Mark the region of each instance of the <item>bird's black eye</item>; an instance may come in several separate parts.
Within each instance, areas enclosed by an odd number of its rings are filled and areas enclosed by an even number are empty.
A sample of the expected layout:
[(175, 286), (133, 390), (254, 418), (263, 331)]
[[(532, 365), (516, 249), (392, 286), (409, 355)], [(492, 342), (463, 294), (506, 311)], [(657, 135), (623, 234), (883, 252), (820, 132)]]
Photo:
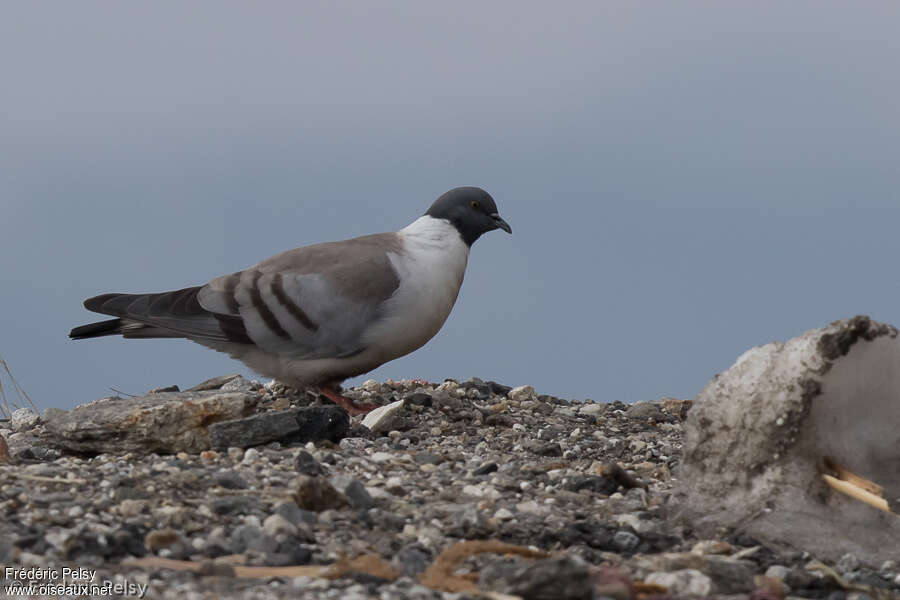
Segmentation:
[(479, 203), (477, 200), (473, 200), (470, 202), (470, 206), (474, 209), (478, 209), (479, 207)]

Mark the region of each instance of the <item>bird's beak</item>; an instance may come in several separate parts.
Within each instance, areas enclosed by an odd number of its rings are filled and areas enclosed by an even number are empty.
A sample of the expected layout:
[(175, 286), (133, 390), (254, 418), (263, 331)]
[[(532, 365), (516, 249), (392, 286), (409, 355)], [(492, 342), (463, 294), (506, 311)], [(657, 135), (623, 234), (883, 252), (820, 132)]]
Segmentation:
[(510, 234), (512, 233), (510, 225), (496, 213), (489, 214), (493, 220), (497, 227), (501, 229)]

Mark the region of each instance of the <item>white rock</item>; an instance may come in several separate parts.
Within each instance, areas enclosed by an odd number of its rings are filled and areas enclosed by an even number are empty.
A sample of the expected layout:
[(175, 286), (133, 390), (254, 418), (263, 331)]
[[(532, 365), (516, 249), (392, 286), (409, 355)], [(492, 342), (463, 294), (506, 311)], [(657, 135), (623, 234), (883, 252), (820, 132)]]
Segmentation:
[(645, 580), (646, 583), (658, 585), (668, 588), (669, 593), (676, 595), (707, 596), (712, 593), (712, 579), (698, 570), (690, 569), (685, 569), (671, 572), (659, 572), (650, 574)]
[(506, 521), (510, 520), (514, 518), (514, 514), (506, 508), (499, 508), (494, 514), (494, 518), (500, 521)]
[(21, 431), (26, 431), (31, 429), (40, 422), (40, 416), (29, 408), (18, 408), (12, 412), (10, 422), (13, 430), (18, 432)]
[(405, 400), (402, 399), (375, 409), (368, 413), (361, 423), (373, 432), (378, 433), (388, 430), (393, 423), (397, 414), (402, 411), (405, 405)]
[(535, 500), (529, 500), (516, 504), (516, 508), (518, 512), (521, 512), (533, 514), (540, 514), (544, 513), (546, 509), (542, 508)]
[(604, 413), (605, 413), (606, 409), (605, 405), (601, 404), (592, 404), (584, 404), (579, 410), (579, 414), (595, 417)]
[(403, 489), (404, 482), (400, 477), (396, 476), (392, 476), (387, 479), (385, 483), (385, 487), (388, 491), (395, 490), (399, 490)]
[(508, 392), (507, 397), (511, 400), (519, 402), (528, 401), (533, 401), (537, 399), (537, 395), (533, 387), (529, 385), (522, 385), (514, 388)]
[(481, 498), (484, 495), (484, 491), (482, 487), (477, 485), (470, 485), (472, 484), (463, 486), (462, 493), (465, 495)]
[(775, 578), (784, 581), (790, 573), (791, 569), (783, 565), (772, 565), (766, 570), (765, 575), (766, 577)]
[(390, 461), (394, 458), (393, 454), (386, 452), (374, 452), (369, 458), (374, 462), (378, 463), (382, 463)]
[(263, 530), (269, 535), (273, 537), (280, 534), (284, 534), (290, 536), (296, 535), (298, 530), (296, 526), (284, 517), (279, 514), (272, 514), (263, 521)]

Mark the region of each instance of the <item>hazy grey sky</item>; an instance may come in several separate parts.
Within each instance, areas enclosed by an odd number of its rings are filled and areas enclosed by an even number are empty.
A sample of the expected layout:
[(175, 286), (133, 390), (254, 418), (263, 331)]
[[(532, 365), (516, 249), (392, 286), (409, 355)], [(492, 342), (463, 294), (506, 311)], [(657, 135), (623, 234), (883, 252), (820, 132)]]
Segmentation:
[(569, 398), (628, 401), (692, 395), (747, 348), (859, 313), (900, 324), (900, 167), (900, 2), (453, 2), (80, 2), (7, 4), (0, 22), (0, 309), (0, 352), (39, 407), (67, 407), (109, 394), (110, 386), (134, 394), (171, 383), (188, 386), (218, 374), (246, 370), (236, 361), (186, 341), (67, 340), (69, 328), (95, 319), (80, 303), (100, 291), (160, 291), (200, 284), (294, 246), (403, 227), (423, 212), (438, 194), (458, 185), (480, 185), (492, 193), (515, 235), (493, 233), (475, 243), (461, 297), (443, 330), (422, 350), (377, 369), (370, 377), (489, 378)]

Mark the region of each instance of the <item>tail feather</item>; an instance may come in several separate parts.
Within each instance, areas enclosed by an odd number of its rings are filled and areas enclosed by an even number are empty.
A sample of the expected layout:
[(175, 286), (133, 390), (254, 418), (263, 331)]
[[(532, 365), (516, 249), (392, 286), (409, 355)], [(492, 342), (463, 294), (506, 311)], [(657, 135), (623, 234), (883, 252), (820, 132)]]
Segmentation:
[(119, 318), (88, 324), (73, 328), (68, 335), (72, 339), (85, 339), (112, 335), (121, 334), (123, 324), (120, 318)]
[(82, 339), (120, 334), (126, 338), (163, 338), (182, 337), (201, 341), (250, 343), (240, 317), (233, 315), (222, 315), (210, 312), (201, 306), (197, 297), (200, 286), (167, 292), (150, 294), (129, 294), (107, 293), (84, 300), (84, 307), (94, 312), (114, 316), (118, 318), (77, 327), (70, 332), (71, 339)]

